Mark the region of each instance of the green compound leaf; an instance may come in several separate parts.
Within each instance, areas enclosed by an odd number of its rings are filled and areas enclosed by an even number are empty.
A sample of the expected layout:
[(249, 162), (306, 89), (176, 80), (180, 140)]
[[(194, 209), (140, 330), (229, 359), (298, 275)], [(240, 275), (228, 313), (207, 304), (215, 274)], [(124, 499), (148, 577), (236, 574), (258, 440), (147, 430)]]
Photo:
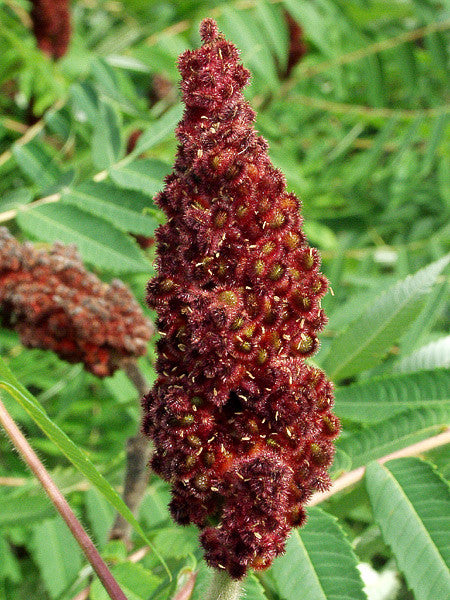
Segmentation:
[(351, 376), (375, 366), (380, 362), (394, 343), (398, 341), (422, 309), (426, 295), (431, 289), (437, 278), (449, 262), (450, 256), (446, 256), (428, 266), (402, 281), (398, 282), (384, 292), (354, 321), (340, 334), (333, 341), (322, 366), (332, 379), (340, 379)]
[(379, 524), (385, 541), (391, 546), (400, 570), (404, 573), (408, 586), (413, 590), (415, 600), (448, 600), (450, 596), (450, 574), (447, 566), (450, 562), (450, 547), (448, 543), (448, 532), (450, 528), (450, 496), (448, 486), (431, 465), (417, 458), (404, 458), (387, 462), (384, 466), (373, 462), (366, 469), (365, 481), (375, 518)]
[(356, 384), (336, 389), (335, 398), (335, 411), (338, 416), (358, 422), (371, 423), (386, 419), (405, 410), (425, 406), (445, 406), (450, 399), (450, 372), (443, 369), (429, 370), (412, 373), (396, 374), (373, 378)]
[(18, 220), (20, 227), (36, 238), (47, 242), (61, 241), (66, 244), (75, 242), (83, 259), (89, 263), (116, 273), (139, 272), (148, 272), (149, 264), (136, 244), (131, 238), (107, 221), (99, 217), (81, 210), (77, 207), (59, 203), (40, 206), (18, 214)]
[(277, 586), (277, 591), (283, 600), (341, 600), (364, 600), (363, 583), (357, 569), (357, 559), (347, 538), (334, 517), (318, 508), (312, 508), (308, 510), (309, 517), (305, 526), (292, 532), (286, 546), (286, 553), (275, 560), (272, 569), (272, 574)]
[(366, 464), (370, 461), (381, 457), (437, 434), (446, 426), (450, 419), (450, 404), (446, 406), (438, 407), (427, 407), (403, 412), (383, 421), (352, 434), (338, 442), (338, 446), (352, 461), (352, 469)]
[(0, 357), (0, 387), (7, 391), (22, 407), (39, 427), (67, 458), (95, 487), (135, 530), (146, 544), (150, 546), (165, 567), (170, 578), (170, 573), (164, 561), (156, 549), (147, 537), (141, 526), (119, 495), (93, 464), (85, 453), (49, 418), (40, 404), (20, 383), (6, 365)]

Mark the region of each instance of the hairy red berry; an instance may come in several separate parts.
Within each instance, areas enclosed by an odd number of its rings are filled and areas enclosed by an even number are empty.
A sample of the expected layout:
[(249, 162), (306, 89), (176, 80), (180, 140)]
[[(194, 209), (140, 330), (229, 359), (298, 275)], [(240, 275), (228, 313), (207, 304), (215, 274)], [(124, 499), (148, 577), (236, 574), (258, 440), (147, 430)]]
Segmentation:
[(85, 269), (74, 246), (65, 246), (56, 242), (50, 252), (36, 249), (31, 243), (20, 244), (5, 228), (0, 228), (0, 316), (4, 325), (17, 331), (24, 346), (51, 350), (68, 362), (83, 362), (87, 370), (101, 377), (111, 375), (118, 366), (116, 361), (121, 358), (142, 356), (146, 353), (148, 341), (153, 333), (153, 327), (126, 286), (118, 280), (113, 280), (109, 286)]
[(240, 64), (238, 50), (218, 32), (216, 23), (208, 18), (201, 24), (202, 48), (182, 54), (179, 61), (186, 112), (176, 131), (180, 143), (174, 169), (156, 200), (169, 219), (156, 231), (158, 276), (148, 283), (148, 304), (157, 311), (161, 338), (158, 343), (157, 382), (144, 401), (144, 429), (154, 441), (155, 452), (152, 464), (155, 471), (172, 484), (171, 512), (178, 524), (194, 523), (202, 530), (201, 539), (209, 565), (227, 570), (233, 578), (241, 578), (248, 568), (264, 569), (283, 549), (290, 528), (304, 523), (304, 505), (315, 489), (324, 489), (330, 482), (326, 471), (333, 458), (332, 442), (339, 430), (338, 420), (331, 414), (332, 385), (321, 371), (304, 362), (317, 348), (317, 335), (326, 321), (319, 302), (326, 291), (326, 280), (319, 272), (319, 254), (308, 246), (302, 230), (298, 198), (286, 192), (284, 175), (273, 166), (267, 154), (267, 143), (253, 129), (254, 113), (240, 92), (249, 80), (249, 72)]

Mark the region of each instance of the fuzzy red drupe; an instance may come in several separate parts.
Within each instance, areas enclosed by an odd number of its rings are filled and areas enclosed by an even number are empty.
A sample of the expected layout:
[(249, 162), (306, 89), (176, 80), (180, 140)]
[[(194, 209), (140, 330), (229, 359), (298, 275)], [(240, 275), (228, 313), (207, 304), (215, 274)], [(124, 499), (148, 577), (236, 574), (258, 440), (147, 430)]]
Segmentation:
[(4, 228), (0, 228), (0, 316), (3, 325), (16, 330), (25, 346), (51, 350), (68, 362), (83, 362), (87, 370), (100, 377), (111, 375), (118, 366), (118, 359), (142, 356), (147, 352), (147, 344), (153, 332), (153, 327), (128, 289), (122, 282), (115, 280), (108, 286), (85, 269), (75, 248), (56, 243), (50, 252), (36, 249), (30, 242), (21, 244)]
[(283, 174), (272, 165), (267, 153), (267, 142), (253, 129), (254, 113), (240, 91), (249, 81), (249, 73), (240, 63), (237, 48), (223, 38), (210, 18), (201, 23), (202, 47), (194, 51), (187, 51), (179, 58), (185, 114), (177, 129), (179, 146), (174, 169), (156, 200), (169, 219), (157, 232), (159, 275), (148, 283), (148, 304), (158, 312), (159, 339), (158, 379), (144, 402), (144, 428), (155, 444), (152, 468), (172, 485), (171, 513), (178, 524), (194, 523), (200, 528), (206, 560), (213, 567), (226, 569), (233, 578), (241, 578), (248, 568), (265, 569), (283, 549), (290, 529), (305, 522), (304, 505), (315, 490), (325, 490), (330, 484), (327, 468), (333, 460), (333, 442), (339, 431), (339, 420), (332, 414), (332, 386), (323, 372), (304, 361), (318, 349), (317, 335), (327, 321), (319, 303), (327, 288), (327, 281), (319, 271), (319, 254), (308, 245), (301, 227), (300, 203), (295, 195), (287, 192)]

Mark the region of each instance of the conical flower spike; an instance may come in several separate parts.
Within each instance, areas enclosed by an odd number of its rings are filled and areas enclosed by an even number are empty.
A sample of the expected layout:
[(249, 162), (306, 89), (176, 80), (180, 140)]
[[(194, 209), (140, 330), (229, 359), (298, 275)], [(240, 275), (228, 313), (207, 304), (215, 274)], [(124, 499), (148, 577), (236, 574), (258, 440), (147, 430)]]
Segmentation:
[(289, 530), (305, 521), (304, 505), (313, 492), (329, 487), (327, 468), (333, 459), (333, 440), (339, 432), (338, 420), (331, 413), (332, 385), (321, 371), (304, 362), (318, 347), (317, 335), (326, 321), (319, 302), (327, 289), (327, 281), (319, 272), (319, 253), (308, 246), (301, 228), (300, 204), (295, 195), (286, 192), (284, 175), (273, 166), (267, 154), (267, 143), (253, 128), (255, 114), (241, 94), (250, 74), (240, 63), (237, 48), (223, 38), (210, 18), (201, 23), (202, 48), (183, 53), (179, 60), (185, 113), (177, 129), (179, 147), (173, 171), (156, 200), (169, 219), (158, 231), (158, 276), (148, 284), (148, 304), (158, 312), (159, 339), (158, 378), (152, 391), (144, 400), (145, 430), (156, 444), (152, 468), (172, 485), (171, 513), (178, 524), (194, 523), (202, 530), (201, 539), (209, 565), (227, 570), (232, 577), (241, 578), (248, 568), (265, 569), (283, 549)]

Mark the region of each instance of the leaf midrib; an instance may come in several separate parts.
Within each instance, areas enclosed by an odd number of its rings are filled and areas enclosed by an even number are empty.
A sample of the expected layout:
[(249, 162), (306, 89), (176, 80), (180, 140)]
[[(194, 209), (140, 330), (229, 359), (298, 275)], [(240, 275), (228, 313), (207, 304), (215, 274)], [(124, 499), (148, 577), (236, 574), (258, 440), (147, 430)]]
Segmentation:
[[(80, 199), (84, 199), (100, 204), (99, 208), (105, 208), (116, 211), (123, 214), (128, 218), (139, 219), (139, 220), (143, 219), (152, 223), (148, 215), (140, 213), (129, 208), (121, 206), (98, 197), (76, 189), (75, 189), (62, 196), (62, 201), (71, 202), (66, 199), (71, 196), (75, 197), (80, 197)], [(78, 208), (78, 206), (74, 203)]]
[(317, 584), (323, 595), (323, 600), (327, 600), (327, 596), (323, 587), (321, 583), (320, 579), (314, 566), (309, 555), (309, 553), (298, 531), (295, 531), (295, 534), (304, 552), (304, 554), (310, 567)]

